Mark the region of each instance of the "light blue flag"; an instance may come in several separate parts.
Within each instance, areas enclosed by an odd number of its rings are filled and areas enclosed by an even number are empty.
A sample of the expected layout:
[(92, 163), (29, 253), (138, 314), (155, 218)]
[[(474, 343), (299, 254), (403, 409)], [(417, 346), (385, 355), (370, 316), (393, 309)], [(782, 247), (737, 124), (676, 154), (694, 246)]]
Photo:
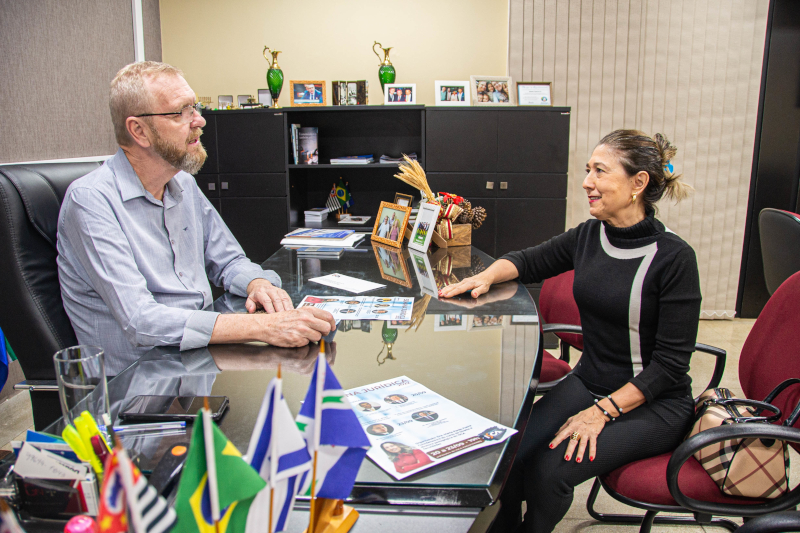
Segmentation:
[(261, 476), (268, 485), (257, 494), (250, 508), (247, 519), (246, 533), (262, 533), (268, 529), (263, 526), (270, 521), (270, 502), (272, 506), (272, 531), (277, 532), (285, 530), (300, 484), (299, 478), (311, 468), (311, 459), (304, 439), (292, 418), (291, 413), (282, 392), (282, 379), (274, 378), (270, 383), (264, 397), (250, 442), (247, 455), (249, 463)]
[[(339, 383), (326, 361), (324, 354), (320, 353), (305, 400), (296, 419), (297, 425), (306, 441), (311, 456), (317, 451), (315, 495), (320, 498), (345, 499), (350, 495), (357, 473), (370, 445), (369, 441)], [(302, 484), (299, 494), (310, 496), (311, 477), (310, 472), (302, 480)]]
[(8, 356), (6, 348), (6, 340), (2, 331), (0, 328), (0, 390), (1, 392), (7, 380), (9, 363)]

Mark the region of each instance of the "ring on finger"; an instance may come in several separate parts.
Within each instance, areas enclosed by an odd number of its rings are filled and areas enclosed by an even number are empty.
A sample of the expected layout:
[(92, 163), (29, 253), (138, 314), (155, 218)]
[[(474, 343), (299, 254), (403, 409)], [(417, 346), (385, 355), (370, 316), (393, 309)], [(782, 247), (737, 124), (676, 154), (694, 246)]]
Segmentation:
[(580, 439), (580, 434), (577, 432), (573, 432), (571, 436), (570, 435), (570, 440), (577, 441)]

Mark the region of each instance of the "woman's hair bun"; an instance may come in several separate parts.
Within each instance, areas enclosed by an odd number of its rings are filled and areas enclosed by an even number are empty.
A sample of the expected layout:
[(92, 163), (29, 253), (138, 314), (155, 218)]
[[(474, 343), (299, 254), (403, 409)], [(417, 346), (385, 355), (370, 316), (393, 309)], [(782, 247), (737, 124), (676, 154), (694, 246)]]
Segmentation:
[(653, 138), (661, 158), (664, 176), (664, 194), (668, 197), (676, 201), (680, 201), (688, 197), (694, 189), (689, 185), (681, 180), (682, 174), (674, 174), (670, 168), (671, 164), (671, 160), (677, 153), (677, 149), (665, 136), (660, 133), (656, 133)]

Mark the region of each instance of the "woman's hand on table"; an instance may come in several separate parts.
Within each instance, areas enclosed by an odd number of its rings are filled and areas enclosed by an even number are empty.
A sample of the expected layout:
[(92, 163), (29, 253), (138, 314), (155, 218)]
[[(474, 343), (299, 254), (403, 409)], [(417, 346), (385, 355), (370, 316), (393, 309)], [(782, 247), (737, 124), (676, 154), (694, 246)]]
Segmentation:
[(492, 286), (491, 292), (483, 294), (476, 298), (466, 299), (451, 299), (448, 303), (469, 309), (482, 306), (496, 301), (505, 300), (511, 298), (516, 294), (518, 286), (516, 282), (506, 282)]
[[(567, 462), (574, 457), (576, 462), (582, 462), (588, 443), (589, 451), (589, 460), (593, 462), (597, 452), (597, 438), (602, 431), (606, 423), (606, 418), (596, 406), (593, 405), (569, 418), (558, 431), (548, 447), (555, 448), (564, 440), (568, 440), (568, 445), (564, 458)], [(579, 435), (577, 439), (570, 439), (575, 432)]]
[(477, 298), (488, 291), (492, 284), (493, 278), (484, 271), (478, 275), (466, 278), (458, 283), (446, 286), (439, 291), (439, 296), (445, 298), (450, 298), (457, 295), (471, 291), (470, 294), (473, 298)]

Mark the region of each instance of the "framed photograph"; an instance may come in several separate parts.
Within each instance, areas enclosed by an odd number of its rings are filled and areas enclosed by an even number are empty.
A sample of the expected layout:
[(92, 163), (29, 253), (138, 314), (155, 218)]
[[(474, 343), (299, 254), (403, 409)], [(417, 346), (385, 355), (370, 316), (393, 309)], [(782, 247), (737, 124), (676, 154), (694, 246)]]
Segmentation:
[(413, 196), (405, 194), (400, 193), (396, 193), (394, 203), (398, 205), (411, 207), (413, 200)]
[(424, 252), (428, 250), (435, 226), (441, 207), (440, 205), (423, 202), (420, 206), (409, 241), (408, 247)]
[(293, 107), (300, 107), (323, 106), (327, 105), (327, 98), (326, 83), (321, 80), (292, 80), (289, 82), (291, 105)]
[(434, 315), (434, 332), (449, 331), (465, 331), (467, 327), (464, 315), (458, 314), (441, 314), (437, 315)]
[(470, 76), (470, 86), (473, 93), (473, 101), (474, 105), (515, 105), (515, 95), (511, 89), (512, 85), (512, 81), (511, 77), (503, 76)]
[(266, 107), (272, 106), (272, 97), (269, 89), (257, 89), (258, 99), (258, 103), (262, 104)]
[(472, 103), (470, 95), (470, 81), (445, 81), (437, 80), (435, 83), (436, 106), (470, 106)]
[(233, 95), (218, 95), (218, 109), (227, 109), (233, 106)]
[(384, 89), (384, 104), (389, 105), (411, 105), (417, 103), (416, 84), (404, 84), (396, 83), (394, 84), (385, 84)]
[(422, 295), (429, 295), (438, 300), (439, 299), (437, 286), (434, 273), (431, 266), (428, 254), (411, 249), (408, 250), (410, 254), (419, 286)]
[(538, 315), (512, 315), (510, 320), (510, 324), (515, 325), (529, 325), (538, 324), (539, 320)]
[(249, 104), (248, 99), (252, 97), (251, 95), (237, 95), (237, 104), (240, 108), (245, 104)]
[(375, 223), (371, 239), (374, 242), (382, 243), (397, 248), (401, 248), (405, 231), (411, 211), (411, 207), (385, 202), (381, 202)]
[(551, 82), (516, 82), (517, 94), (518, 106), (552, 106)]
[(390, 329), (402, 329), (407, 327), (412, 324), (412, 321), (392, 320), (388, 320), (390, 321), (385, 321), (386, 327)]
[(402, 250), (383, 245), (376, 242), (372, 245), (382, 278), (391, 282), (409, 288), (413, 287), (406, 261), (404, 256)]
[(503, 329), (508, 323), (509, 316), (505, 315), (468, 315), (464, 317), (467, 322), (467, 329), (471, 331), (480, 330)]

